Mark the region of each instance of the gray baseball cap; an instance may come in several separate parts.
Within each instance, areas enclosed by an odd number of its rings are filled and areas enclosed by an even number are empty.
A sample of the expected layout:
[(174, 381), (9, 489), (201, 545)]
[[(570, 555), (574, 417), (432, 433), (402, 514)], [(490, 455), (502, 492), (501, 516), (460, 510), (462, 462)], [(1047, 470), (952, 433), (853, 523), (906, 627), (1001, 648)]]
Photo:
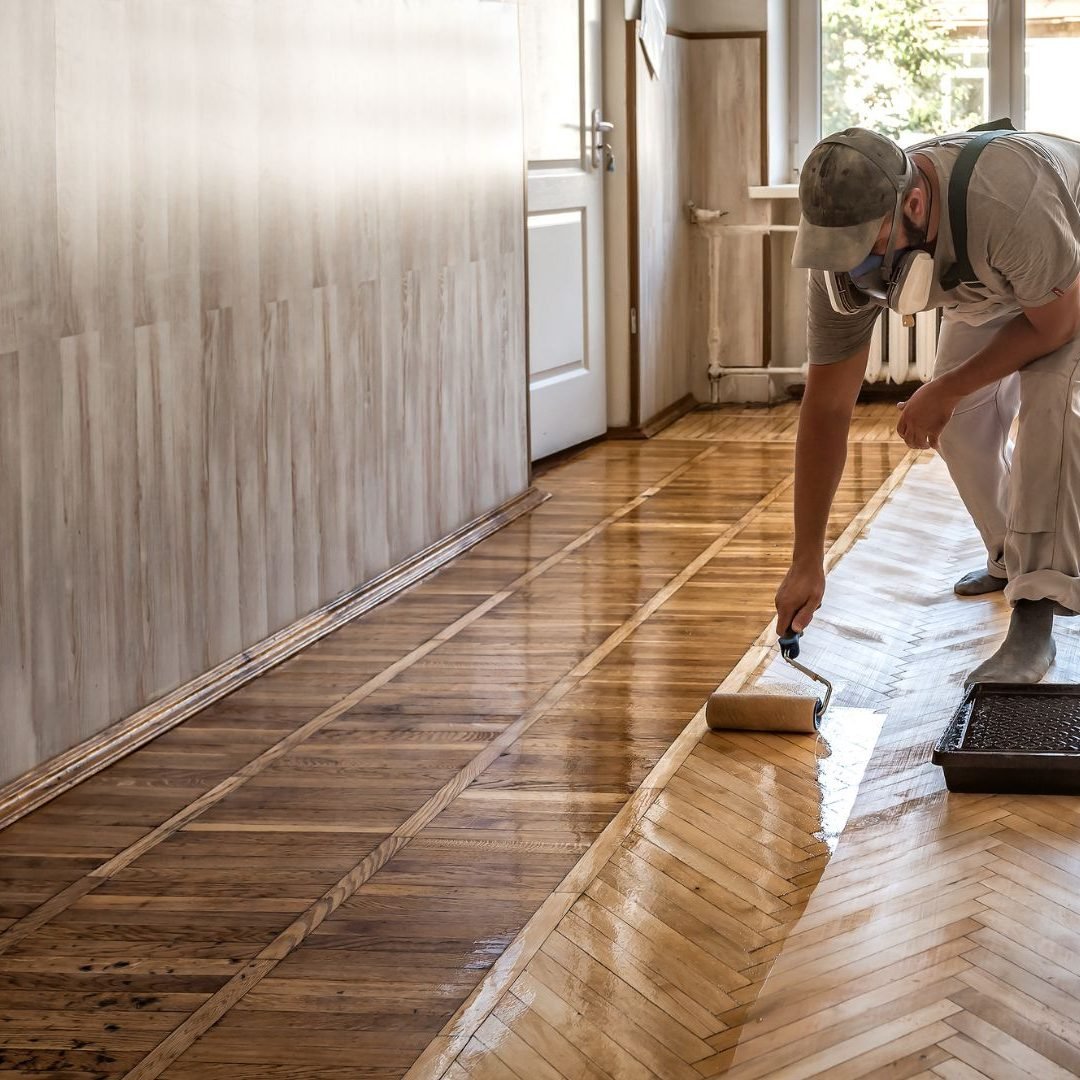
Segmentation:
[(801, 172), (799, 188), (801, 215), (792, 261), (794, 267), (846, 272), (858, 266), (870, 252), (877, 238), (883, 219), (894, 212), (910, 181), (911, 166), (903, 150), (888, 138), (863, 128), (850, 128), (821, 140), (810, 153)]

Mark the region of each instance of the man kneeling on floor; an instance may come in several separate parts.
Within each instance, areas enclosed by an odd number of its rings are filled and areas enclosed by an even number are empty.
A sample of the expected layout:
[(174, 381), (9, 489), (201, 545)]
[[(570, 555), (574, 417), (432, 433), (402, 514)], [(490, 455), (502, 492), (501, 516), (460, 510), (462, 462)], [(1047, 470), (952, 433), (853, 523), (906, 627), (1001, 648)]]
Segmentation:
[[(820, 141), (805, 162), (799, 189), (802, 214), (792, 264), (810, 269), (808, 339), (810, 366), (797, 434), (793, 562), (775, 597), (779, 627), (801, 630), (809, 623), (824, 593), (823, 555), (828, 514), (845, 463), (848, 426), (863, 379), (873, 327), (884, 305), (904, 315), (943, 308), (934, 377), (901, 405), (897, 430), (909, 447), (938, 449), (986, 547), (988, 563), (955, 583), (956, 594), (970, 596), (1003, 589), (1013, 609), (1008, 634), (996, 653), (968, 676), (968, 682), (1039, 682), (1054, 660), (1053, 616), (1080, 613), (1080, 144), (1063, 138), (1003, 130), (968, 132), (930, 140), (905, 152), (888, 138), (855, 127)], [(1008, 436), (1019, 413), (1015, 449)]]

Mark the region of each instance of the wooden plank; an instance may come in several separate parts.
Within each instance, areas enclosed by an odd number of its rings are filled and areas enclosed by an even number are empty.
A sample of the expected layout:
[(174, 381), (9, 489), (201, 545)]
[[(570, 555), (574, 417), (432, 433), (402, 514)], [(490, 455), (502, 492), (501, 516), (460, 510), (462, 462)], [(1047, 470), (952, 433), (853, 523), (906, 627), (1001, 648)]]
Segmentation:
[[(779, 924), (632, 831), (701, 735), (693, 725), (664, 753), (729, 664), (740, 681), (769, 653), (760, 634), (752, 662), (737, 663), (768, 617), (775, 543), (790, 512), (790, 455), (786, 450), (763, 466), (758, 450), (668, 443), (598, 447), (544, 477), (554, 495), (528, 525), (498, 534), (409, 596), (340, 630), (277, 672), (132, 756), (114, 779), (107, 773), (15, 826), (3, 893), (21, 935), (0, 958), (0, 1004), (20, 1016), (39, 1010), (64, 1024), (52, 993), (70, 992), (72, 1024), (87, 1001), (115, 999), (131, 1038), (156, 1044), (154, 1053), (123, 1065), (133, 1076), (168, 1073), (250, 1076), (263, 1044), (267, 1061), (311, 1061), (313, 1071), (345, 1065), (349, 1041), (402, 1072), (430, 1040), (436, 1058), (450, 1062), (462, 1047), (439, 1028), (478, 991), (469, 1038), (475, 1072), (491, 1046), (476, 1032), (489, 1014), (499, 1019), (484, 1031), (520, 1057), (531, 1038), (582, 1068), (531, 1009), (505, 1016), (498, 999), (561, 920), (550, 947), (597, 1019), (611, 997), (656, 1041), (641, 1053), (706, 1055), (737, 1003), (729, 995), (700, 1002), (702, 978), (684, 963), (674, 981), (657, 969), (656, 940), (674, 942), (660, 921), (729, 972)], [(820, 870), (821, 841), (779, 815), (749, 781), (724, 804), (680, 788), (684, 814), (717, 806), (742, 822), (735, 844), (747, 873), (787, 891), (809, 885)], [(738, 763), (747, 779), (779, 767), (792, 794), (804, 801), (821, 758), (793, 747), (777, 756), (761, 740), (738, 748)], [(878, 487), (905, 453), (893, 446), (886, 455), (852, 460), (858, 474), (830, 528), (835, 538), (859, 508), (871, 475)], [(630, 903), (601, 930), (566, 912), (593, 878)], [(76, 889), (46, 872), (35, 852), (75, 866)], [(631, 897), (635, 865), (661, 888), (655, 899)], [(766, 962), (762, 955), (734, 983), (756, 994)], [(171, 1034), (139, 1022), (143, 1013), (173, 1016)], [(714, 601), (734, 586), (744, 598), (737, 613)], [(144, 1004), (165, 986), (179, 1010)], [(700, 651), (686, 650), (686, 625), (699, 627)], [(514, 937), (537, 908), (541, 918), (519, 942)], [(167, 803), (154, 781), (174, 772)], [(477, 981), (493, 962), (496, 991)], [(378, 1051), (379, 1032), (396, 1034)], [(633, 703), (624, 688), (635, 671)]]

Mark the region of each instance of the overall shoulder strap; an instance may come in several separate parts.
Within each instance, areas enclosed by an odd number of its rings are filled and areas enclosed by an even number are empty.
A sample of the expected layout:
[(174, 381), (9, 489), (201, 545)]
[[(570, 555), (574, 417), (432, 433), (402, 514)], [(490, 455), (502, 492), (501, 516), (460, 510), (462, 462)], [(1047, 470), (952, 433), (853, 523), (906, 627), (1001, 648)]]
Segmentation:
[(951, 290), (962, 284), (981, 284), (971, 267), (967, 244), (967, 205), (969, 184), (978, 158), (989, 143), (998, 138), (1012, 134), (1014, 129), (983, 130), (968, 141), (959, 154), (950, 177), (948, 192), (948, 203), (952, 241), (956, 262), (943, 272), (941, 283), (944, 290)]
[(1013, 131), (1017, 130), (1010, 117), (1005, 117), (984, 122), (973, 126), (967, 130), (974, 132), (993, 131), (998, 130)]

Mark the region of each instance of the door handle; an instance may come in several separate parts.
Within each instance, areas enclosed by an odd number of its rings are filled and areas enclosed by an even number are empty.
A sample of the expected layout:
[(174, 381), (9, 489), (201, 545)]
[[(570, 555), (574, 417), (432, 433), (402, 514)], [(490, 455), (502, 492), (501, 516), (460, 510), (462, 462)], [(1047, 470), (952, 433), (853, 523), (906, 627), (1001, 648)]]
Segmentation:
[[(603, 160), (605, 148), (605, 134), (614, 130), (615, 125), (610, 122), (603, 120), (601, 108), (594, 108), (592, 112), (591, 143), (591, 162), (594, 169), (600, 169), (603, 165)], [(614, 171), (614, 156), (608, 147), (609, 159), (608, 171)]]

